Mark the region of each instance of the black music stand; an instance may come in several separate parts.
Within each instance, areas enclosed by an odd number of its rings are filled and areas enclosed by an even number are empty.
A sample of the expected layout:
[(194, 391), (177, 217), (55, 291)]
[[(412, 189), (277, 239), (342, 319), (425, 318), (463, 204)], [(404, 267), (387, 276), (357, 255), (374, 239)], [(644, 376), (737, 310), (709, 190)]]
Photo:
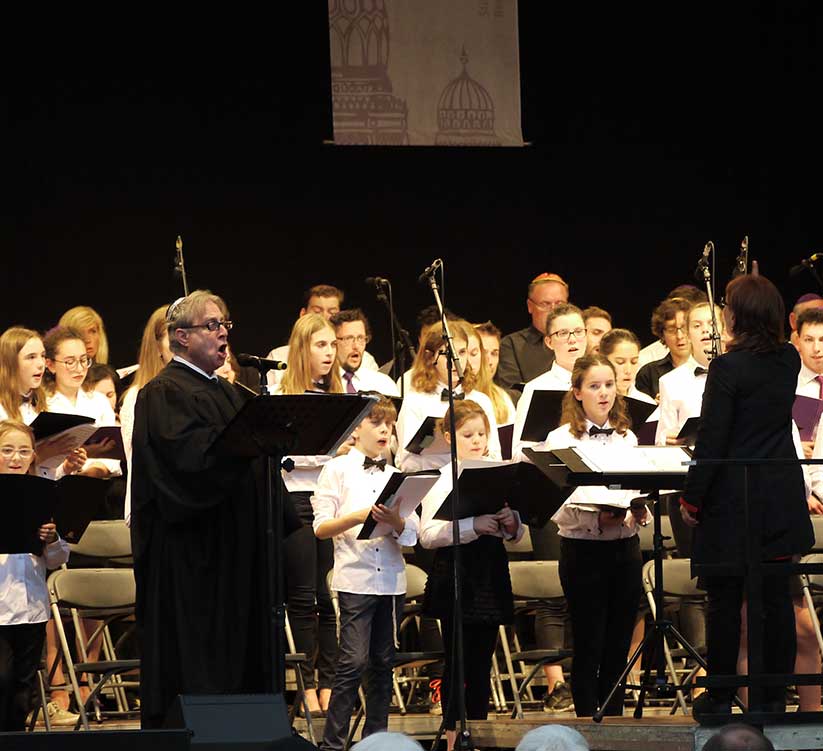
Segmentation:
[(213, 450), (223, 455), (247, 458), (266, 457), (265, 488), (266, 540), (265, 545), (268, 593), (271, 684), (268, 688), (273, 694), (285, 691), (285, 588), (283, 550), (284, 528), (283, 499), (283, 483), (279, 475), (273, 489), (273, 478), (275, 470), (279, 473), (285, 455), (333, 455), (369, 412), (378, 397), (359, 394), (355, 395), (307, 393), (272, 397), (264, 394), (248, 401), (225, 428), (214, 444)]
[[(652, 645), (651, 657), (644, 673), (639, 698), (633, 714), (637, 720), (642, 717), (646, 694), (650, 691), (655, 697), (668, 698), (675, 696), (676, 688), (669, 683), (666, 676), (663, 641), (670, 634), (698, 664), (705, 669), (706, 662), (670, 621), (663, 616), (663, 565), (664, 540), (669, 539), (662, 534), (660, 495), (661, 489), (683, 489), (685, 481), (687, 466), (681, 471), (657, 471), (652, 464), (647, 471), (594, 471), (572, 447), (544, 453), (525, 448), (524, 453), (553, 480), (565, 487), (592, 486), (606, 486), (610, 488), (646, 492), (653, 507), (653, 555), (655, 574), (654, 590), (655, 614), (652, 628), (647, 630), (641, 643), (634, 652), (601, 706), (593, 716), (595, 722), (601, 722), (606, 708), (649, 644)], [(644, 447), (641, 451), (682, 451), (684, 463), (690, 461), (690, 451), (681, 447)], [(653, 682), (651, 674), (654, 665), (655, 675)]]

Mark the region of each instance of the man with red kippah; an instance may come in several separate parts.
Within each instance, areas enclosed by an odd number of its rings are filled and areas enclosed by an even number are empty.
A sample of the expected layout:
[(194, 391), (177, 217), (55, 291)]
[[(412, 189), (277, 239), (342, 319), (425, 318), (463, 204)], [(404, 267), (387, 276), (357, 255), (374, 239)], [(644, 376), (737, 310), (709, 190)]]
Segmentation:
[(557, 304), (569, 302), (569, 286), (558, 274), (542, 273), (530, 282), (527, 295), (527, 308), (531, 318), (531, 325), (504, 337), (500, 343), (500, 358), (495, 380), (500, 386), (508, 390), (515, 402), (519, 399), (520, 393), (512, 388), (514, 384), (527, 382), (547, 371), (552, 366), (553, 354), (544, 344), (546, 317)]

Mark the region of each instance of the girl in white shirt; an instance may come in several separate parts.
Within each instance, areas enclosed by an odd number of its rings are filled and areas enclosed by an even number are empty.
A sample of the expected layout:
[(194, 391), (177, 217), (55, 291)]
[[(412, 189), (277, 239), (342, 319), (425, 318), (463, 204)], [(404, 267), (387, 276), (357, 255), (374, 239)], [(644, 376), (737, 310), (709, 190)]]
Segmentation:
[[(38, 536), (43, 545), (40, 554), (20, 553), (0, 554), (0, 732), (23, 731), (30, 706), (31, 693), (41, 657), (47, 622), (49, 618), (49, 600), (46, 588), (46, 570), (58, 567), (69, 559), (69, 545), (58, 537), (54, 523), (46, 523), (39, 527)], [(0, 474), (27, 474), (34, 461), (34, 437), (32, 429), (18, 420), (5, 420), (0, 423)]]
[[(336, 619), (326, 584), (326, 576), (333, 566), (333, 543), (331, 539), (317, 540), (312, 529), (314, 517), (310, 498), (317, 488), (322, 467), (331, 459), (327, 456), (288, 456), (294, 464), (293, 470), (284, 473), (283, 478), (304, 527), (288, 536), (285, 543), (288, 593), (288, 615), (297, 651), (316, 656), (318, 679), (315, 680), (314, 666), (301, 665), (306, 691), (306, 700), (310, 711), (327, 710), (334, 676), (337, 647)], [(334, 330), (323, 315), (308, 312), (294, 324), (289, 341), (289, 367), (276, 389), (276, 394), (302, 394), (309, 391), (343, 394), (342, 382), (336, 360), (336, 338)]]
[[(497, 513), (465, 518), (458, 520), (461, 549), (461, 582), (464, 659), (465, 706), (467, 719), (487, 719), (489, 702), (491, 658), (496, 642), (499, 625), (513, 620), (513, 603), (507, 555), (502, 538), (518, 541), (525, 531), (519, 517), (501, 498)], [(452, 522), (435, 519), (436, 513), (453, 489), (451, 463), (441, 469), (441, 477), (423, 500), (419, 536), (422, 547), (436, 549), (434, 562), (426, 584), (424, 611), (427, 615), (440, 619), (442, 625), (445, 667), (441, 686), (448, 750), (453, 749), (456, 737), (456, 701), (452, 691), (452, 637), (454, 632), (453, 541)], [(445, 415), (439, 427), (448, 443), (455, 439), (458, 460), (482, 459), (487, 455), (490, 424), (485, 411), (471, 399), (455, 402), (455, 437), (450, 434), (449, 412)]]
[[(115, 412), (104, 395), (95, 391), (87, 392), (81, 388), (93, 360), (87, 355), (85, 342), (77, 333), (64, 327), (57, 327), (48, 333), (44, 341), (46, 355), (48, 407), (51, 412), (79, 415), (93, 418), (96, 426), (116, 426)], [(88, 458), (81, 471), (82, 474), (103, 479), (122, 474), (119, 460), (94, 458)], [(87, 453), (93, 457), (95, 448), (102, 452), (112, 447), (104, 441), (101, 445), (87, 448)]]
[[(47, 397), (43, 382), (46, 356), (43, 342), (38, 332), (21, 327), (10, 327), (0, 337), (0, 420), (7, 419), (19, 420), (29, 426), (41, 412), (47, 410)], [(62, 472), (67, 474), (80, 470), (86, 460), (85, 448), (75, 448), (63, 463)], [(41, 452), (39, 459), (44, 460), (71, 447), (73, 438), (54, 441), (47, 452)]]
[(472, 325), (476, 336), (470, 336), (468, 350), (469, 360), (478, 377), (477, 389), (489, 397), (493, 405), (497, 422), (501, 426), (513, 423), (515, 416), (515, 406), (509, 394), (493, 381), (499, 361), (499, 356), (501, 332), (490, 320), (484, 323)]
[[(628, 504), (635, 494), (630, 491), (610, 490), (605, 487), (581, 487), (574, 491), (552, 518), (558, 526), (561, 542), (559, 574), (569, 609), (575, 646), (571, 679), (575, 710), (578, 716), (591, 716), (601, 705), (624, 667), (641, 594), (641, 557), (636, 527), (649, 521), (646, 506), (627, 513)], [(630, 430), (626, 407), (617, 392), (615, 370), (607, 358), (600, 354), (584, 356), (576, 361), (572, 375), (572, 388), (564, 399), (560, 427), (549, 433), (543, 448), (550, 451), (592, 442), (619, 447), (637, 446), (636, 438)], [(624, 690), (621, 686), (604, 712), (608, 715), (622, 715)]]
[[(421, 346), (418, 350), (413, 366), (410, 387), (407, 391), (397, 421), (398, 449), (395, 459), (396, 466), (405, 472), (427, 469), (437, 469), (448, 463), (450, 459), (448, 452), (426, 455), (410, 453), (405, 448), (428, 417), (442, 418), (448, 408), (448, 378), (446, 349), (443, 337), (442, 324), (436, 324), (429, 329)], [(455, 386), (455, 395), (458, 400), (465, 398), (473, 400), (483, 409), (489, 421), (488, 449), (490, 458), (501, 459), (500, 445), (494, 409), (490, 398), (477, 389), (477, 376), (468, 365), (468, 343), (464, 327), (457, 320), (449, 323), (457, 356), (465, 369), (462, 385), (457, 385), (457, 371), (452, 368), (452, 382)]]

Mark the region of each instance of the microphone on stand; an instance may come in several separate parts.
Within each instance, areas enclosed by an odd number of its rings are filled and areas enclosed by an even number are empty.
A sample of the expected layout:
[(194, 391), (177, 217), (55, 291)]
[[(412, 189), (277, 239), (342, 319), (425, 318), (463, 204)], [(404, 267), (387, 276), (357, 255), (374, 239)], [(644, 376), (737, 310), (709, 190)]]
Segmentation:
[(424, 271), (418, 278), (418, 282), (422, 283), (430, 279), (438, 268), (442, 267), (443, 264), (442, 259), (435, 259), (430, 266), (427, 267)]
[(365, 284), (369, 286), (373, 286), (378, 289), (385, 286), (390, 286), (390, 281), (382, 277), (376, 276), (378, 277), (368, 277), (364, 280)]
[(740, 245), (740, 252), (736, 259), (736, 266), (732, 273), (732, 278), (747, 274), (748, 264), (748, 253), (749, 247), (748, 236), (745, 235)]
[(236, 353), (235, 357), (239, 365), (246, 367), (250, 366), (262, 371), (267, 370), (277, 370), (282, 371), (287, 369), (287, 363), (282, 361), (267, 359), (252, 355), (243, 353)]
[(795, 276), (803, 271), (811, 268), (813, 263), (823, 258), (823, 253), (815, 253), (805, 259), (801, 259), (800, 263), (790, 268), (789, 273), (790, 276)]
[(694, 276), (698, 281), (704, 281), (705, 271), (708, 267), (708, 259), (714, 247), (712, 241), (708, 241), (704, 247), (702, 254), (695, 269)]

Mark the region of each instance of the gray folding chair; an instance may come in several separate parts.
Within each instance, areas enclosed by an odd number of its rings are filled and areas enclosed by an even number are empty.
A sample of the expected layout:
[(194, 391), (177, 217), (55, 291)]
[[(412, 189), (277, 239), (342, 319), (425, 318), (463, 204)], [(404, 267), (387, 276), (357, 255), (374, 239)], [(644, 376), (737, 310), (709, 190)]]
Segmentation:
[[(800, 575), (803, 598), (805, 605), (809, 613), (815, 633), (819, 649), (823, 655), (823, 635), (821, 632), (821, 624), (815, 607), (814, 596), (823, 593), (823, 575), (819, 574), (807, 574), (805, 573)], [(802, 563), (823, 563), (823, 554), (812, 554), (802, 558)], [(816, 516), (812, 516), (812, 521), (819, 519), (823, 521), (823, 517)], [(817, 524), (815, 527), (816, 536), (818, 528), (823, 529), (823, 525)], [(817, 547), (817, 541), (814, 546)]]
[[(51, 574), (47, 580), (52, 614), (58, 635), (60, 650), (68, 672), (71, 687), (80, 715), (75, 729), (89, 729), (87, 707), (93, 704), (104, 688), (117, 676), (139, 671), (140, 660), (123, 660), (111, 659), (87, 661), (86, 648), (107, 626), (115, 621), (134, 617), (135, 587), (133, 572), (129, 569), (60, 569)], [(75, 625), (81, 617), (100, 620), (102, 624), (89, 639), (78, 639), (79, 659), (76, 663), (72, 657), (62, 619), (69, 616), (75, 618)], [(81, 697), (77, 677), (78, 673), (96, 674), (100, 676), (85, 703)], [(127, 709), (102, 714), (116, 716), (125, 716), (137, 714)], [(121, 682), (120, 687), (137, 687), (137, 682)]]
[(130, 531), (123, 520), (103, 520), (101, 521), (92, 521), (86, 529), (78, 543), (70, 545), (72, 555), (76, 557), (91, 558), (98, 564), (103, 561), (109, 562), (113, 566), (133, 566), (131, 546)]
[[(564, 597), (559, 577), (559, 561), (541, 561), (512, 561), (509, 566), (514, 601), (524, 601), (525, 608), (532, 608), (536, 601), (558, 599)], [(561, 649), (543, 649), (510, 651), (503, 626), (500, 626), (501, 639), (514, 701), (513, 718), (523, 718), (522, 697), (535, 677), (545, 664), (556, 663), (573, 654), (571, 650)], [(524, 675), (522, 670), (518, 673), (513, 666), (515, 661), (525, 664), (531, 663), (531, 668), (518, 686), (517, 677)]]

